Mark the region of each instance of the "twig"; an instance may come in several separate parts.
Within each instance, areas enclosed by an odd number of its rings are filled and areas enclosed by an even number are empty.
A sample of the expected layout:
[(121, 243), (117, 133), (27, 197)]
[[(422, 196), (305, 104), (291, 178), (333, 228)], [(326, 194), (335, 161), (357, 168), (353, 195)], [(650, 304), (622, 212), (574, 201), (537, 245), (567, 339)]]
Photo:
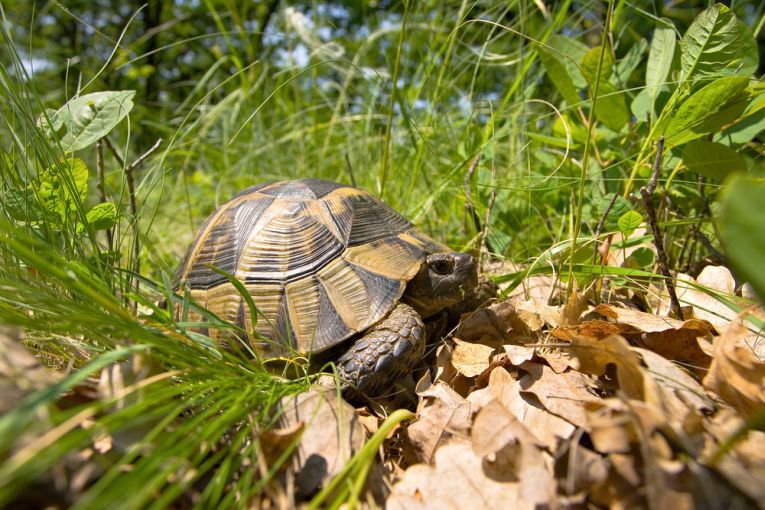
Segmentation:
[(349, 156), (347, 152), (345, 152), (344, 155), (345, 160), (351, 183), (353, 187), (357, 187), (354, 175), (353, 169)]
[[(100, 203), (105, 203), (106, 201), (104, 164), (103, 143), (103, 138), (97, 140), (96, 145), (96, 161), (98, 177), (97, 185), (99, 192)], [(107, 246), (107, 250), (110, 254), (113, 250), (113, 233), (111, 228), (106, 229)]]
[[(159, 138), (154, 145), (133, 161), (130, 165), (126, 165), (124, 159), (108, 137), (102, 138), (118, 164), (124, 168), (125, 176), (127, 182), (129, 205), (131, 216), (131, 223), (133, 231), (133, 243), (131, 256), (133, 261), (132, 271), (137, 274), (140, 273), (140, 243), (139, 228), (137, 214), (137, 204), (134, 175), (133, 171), (161, 145), (163, 139)], [(131, 286), (134, 292), (138, 293), (139, 283), (139, 279), (132, 279)]]
[(657, 252), (659, 268), (665, 278), (667, 290), (670, 298), (672, 312), (678, 319), (683, 319), (683, 313), (676, 292), (673, 278), (669, 271), (667, 260), (667, 256), (656, 216), (656, 212), (653, 203), (652, 199), (657, 185), (658, 175), (660, 171), (664, 145), (664, 138), (662, 135), (658, 140), (656, 157), (651, 177), (647, 186), (640, 187), (640, 191), (649, 220), (651, 227)]
[(470, 184), (474, 172), (482, 157), (481, 152), (474, 157), (463, 181), (466, 198), (465, 206), (466, 214), (472, 218), (476, 231), (480, 233), (482, 230), (481, 220), (473, 203), (470, 188)]
[[(479, 257), (485, 253), (487, 254), (493, 251), (488, 240), (488, 232), (490, 224), (491, 216), (496, 198), (496, 191), (495, 187), (496, 181), (496, 167), (492, 161), (491, 180), (491, 185), (486, 210), (483, 228), (481, 232), (480, 248)], [(480, 266), (480, 259), (479, 261), (479, 268)]]
[[(617, 194), (614, 193), (597, 224), (594, 236), (592, 264), (595, 265), (599, 251), (599, 237), (607, 217), (614, 205), (617, 199)], [(598, 303), (600, 302), (602, 289), (603, 277), (597, 278), (594, 300)], [(604, 244), (605, 250), (601, 257), (601, 264), (605, 265), (605, 260), (610, 249), (611, 237), (610, 234)]]
[(594, 235), (594, 241), (592, 262), (593, 266), (596, 263), (598, 251), (599, 236), (603, 228), (605, 221), (607, 217), (614, 205), (617, 199), (617, 195), (615, 192), (612, 197), (604, 211), (596, 227)]

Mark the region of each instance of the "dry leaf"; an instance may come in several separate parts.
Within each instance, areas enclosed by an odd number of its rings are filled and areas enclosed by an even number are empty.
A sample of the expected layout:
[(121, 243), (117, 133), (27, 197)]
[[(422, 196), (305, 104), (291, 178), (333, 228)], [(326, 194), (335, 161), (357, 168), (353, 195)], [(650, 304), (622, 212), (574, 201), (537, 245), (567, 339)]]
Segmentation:
[(299, 426), (304, 427), (291, 468), (295, 473), (295, 484), (296, 496), (299, 500), (311, 495), (326, 481), (338, 473), (363, 444), (366, 438), (366, 432), (360, 423), (353, 407), (338, 397), (335, 391), (320, 387), (314, 387), (307, 392), (283, 398), (279, 406), (283, 413), (279, 423), (282, 430), (292, 430)]
[(0, 326), (0, 415), (17, 407), (26, 396), (35, 391), (41, 390), (58, 382), (59, 376), (46, 368), (27, 348), (22, 341), (20, 331)]
[[(710, 361), (709, 356), (699, 347), (697, 337), (709, 337), (714, 331), (713, 326), (706, 321), (695, 319), (681, 321), (667, 317), (662, 317), (629, 308), (624, 308), (601, 304), (592, 311), (614, 320), (618, 323), (630, 326), (643, 333), (638, 340), (647, 348), (669, 359), (685, 362), (696, 367), (707, 367)], [(624, 332), (624, 336), (632, 337), (629, 332)]]
[(521, 368), (528, 373), (518, 381), (522, 391), (534, 394), (541, 403), (548, 411), (578, 427), (586, 427), (586, 412), (583, 406), (584, 402), (594, 402), (600, 400), (590, 389), (589, 382), (582, 373), (571, 371), (558, 374), (548, 367), (537, 363), (525, 363)]
[(747, 332), (741, 321), (736, 321), (730, 325), (723, 335), (715, 339), (714, 356), (708, 373), (703, 382), (704, 387), (712, 391), (742, 414), (746, 420), (765, 406), (765, 363), (755, 357), (752, 351), (737, 343)]
[(586, 337), (574, 337), (570, 348), (573, 357), (572, 366), (582, 372), (594, 375), (605, 375), (608, 364), (614, 364), (617, 368), (617, 377), (621, 390), (630, 398), (643, 399), (643, 373), (636, 355), (630, 348), (625, 339), (619, 336), (611, 336), (601, 340), (597, 340)]
[(488, 388), (493, 397), (509, 410), (532, 434), (538, 444), (545, 445), (550, 451), (555, 451), (560, 440), (570, 438), (575, 428), (572, 424), (545, 410), (541, 403), (532, 395), (522, 393), (522, 388), (518, 381), (514, 380), (506, 370), (500, 368), (491, 372)]
[(471, 424), (471, 404), (444, 383), (439, 381), (431, 385), (425, 375), (418, 384), (418, 395), (422, 396), (417, 413), (418, 419), (405, 429), (409, 448), (404, 452), (408, 462), (430, 462), (437, 447), (454, 436), (466, 437)]
[[(686, 274), (678, 274), (676, 278), (676, 287), (678, 298), (683, 305), (693, 306), (693, 313), (696, 318), (708, 321), (719, 331), (724, 331), (730, 322), (735, 319), (737, 312), (706, 292), (697, 287), (702, 286), (709, 288), (713, 292), (718, 292), (726, 295), (730, 299), (735, 299), (735, 281), (730, 271), (723, 266), (716, 266), (710, 265), (703, 269), (696, 279)], [(667, 314), (669, 310), (669, 299), (664, 288), (661, 297), (654, 305), (655, 313), (662, 315)]]
[(685, 371), (669, 360), (649, 350), (638, 348), (632, 350), (640, 355), (648, 373), (664, 390), (661, 395), (656, 397), (653, 401), (660, 401), (665, 404), (668, 415), (674, 416), (676, 420), (681, 420), (690, 408), (699, 413), (707, 413), (714, 409), (714, 404), (706, 395), (702, 386)]
[(474, 377), (479, 375), (489, 367), (494, 348), (482, 344), (465, 342), (456, 338), (454, 340), (456, 345), (451, 358), (451, 363), (458, 372), (467, 377)]
[(467, 505), (473, 508), (496, 508), (505, 507), (509, 504), (518, 509), (534, 508), (533, 504), (520, 500), (520, 483), (489, 477), (484, 470), (484, 463), (480, 457), (476, 455), (468, 442), (462, 441), (443, 445), (436, 451), (434, 465), (419, 464), (409, 467), (404, 473), (400, 481), (393, 486), (391, 494), (386, 503), (387, 510), (434, 509), (463, 509)]
[(499, 340), (506, 340), (519, 337), (528, 337), (531, 330), (529, 326), (518, 313), (513, 305), (509, 300), (505, 300), (476, 311), (463, 319), (454, 335), (470, 342), (480, 342), (489, 343)]
[(518, 366), (527, 361), (529, 361), (534, 358), (535, 352), (535, 348), (521, 345), (504, 345), (503, 348), (507, 354), (510, 362), (513, 366)]

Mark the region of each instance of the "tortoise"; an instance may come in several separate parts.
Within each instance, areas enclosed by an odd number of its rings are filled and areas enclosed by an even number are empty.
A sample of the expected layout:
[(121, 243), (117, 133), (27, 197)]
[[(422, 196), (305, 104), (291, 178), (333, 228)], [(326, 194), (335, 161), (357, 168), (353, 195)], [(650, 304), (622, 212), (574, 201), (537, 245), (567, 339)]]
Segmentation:
[[(197, 234), (176, 273), (176, 289), (187, 287), (194, 302), (222, 318), (237, 324), (245, 331), (253, 331), (252, 318), (246, 301), (227, 277), (210, 268), (214, 266), (236, 277), (252, 297), (258, 313), (255, 333), (246, 339), (260, 352), (269, 355), (334, 353), (339, 376), (351, 390), (373, 396), (390, 387), (396, 379), (412, 371), (423, 356), (426, 343), (424, 320), (460, 302), (477, 284), (476, 263), (471, 255), (454, 251), (420, 232), (411, 222), (366, 191), (317, 178), (259, 184), (246, 189), (211, 214)], [(201, 332), (219, 339), (223, 333), (202, 327)]]

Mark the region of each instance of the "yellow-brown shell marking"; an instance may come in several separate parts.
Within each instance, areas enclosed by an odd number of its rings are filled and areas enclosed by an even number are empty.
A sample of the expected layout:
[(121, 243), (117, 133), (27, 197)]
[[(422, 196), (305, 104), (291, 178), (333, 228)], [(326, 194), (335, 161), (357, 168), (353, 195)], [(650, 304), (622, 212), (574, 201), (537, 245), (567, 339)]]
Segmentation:
[[(426, 254), (450, 250), (420, 232), (406, 219), (366, 192), (319, 179), (305, 179), (256, 186), (244, 191), (213, 213), (198, 233), (176, 275), (179, 289), (188, 284), (192, 300), (226, 320), (236, 323), (247, 331), (252, 331), (251, 316), (245, 301), (226, 277), (209, 268), (216, 267), (236, 276), (251, 295), (258, 311), (257, 332), (273, 341), (273, 345), (259, 347), (270, 354), (282, 354), (288, 346), (302, 353), (326, 349), (378, 322), (391, 310), (403, 293), (407, 282), (416, 274)], [(222, 336), (212, 329), (205, 332), (216, 338)], [(189, 314), (188, 321), (200, 320), (197, 314)]]

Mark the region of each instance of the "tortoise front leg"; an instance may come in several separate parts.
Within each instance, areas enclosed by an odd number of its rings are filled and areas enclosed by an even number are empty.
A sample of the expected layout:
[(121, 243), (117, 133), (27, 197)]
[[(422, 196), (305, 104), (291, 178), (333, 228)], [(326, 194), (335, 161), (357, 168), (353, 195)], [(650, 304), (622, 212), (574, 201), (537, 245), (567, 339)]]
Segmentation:
[(412, 371), (422, 358), (426, 342), (425, 327), (419, 314), (411, 307), (400, 302), (384, 319), (368, 330), (358, 339), (351, 346), (337, 361), (338, 376), (348, 385), (346, 392), (374, 395), (378, 395), (390, 390), (396, 380)]

